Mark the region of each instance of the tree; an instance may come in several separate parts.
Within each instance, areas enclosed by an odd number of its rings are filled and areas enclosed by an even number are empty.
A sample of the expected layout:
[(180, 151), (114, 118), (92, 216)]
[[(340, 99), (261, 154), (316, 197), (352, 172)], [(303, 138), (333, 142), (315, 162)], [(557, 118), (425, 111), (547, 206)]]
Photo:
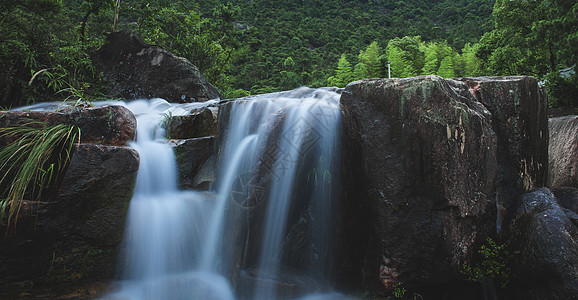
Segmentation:
[(437, 54), (438, 47), (437, 43), (431, 42), (430, 41), (424, 49), (425, 53), (425, 57), (424, 66), (422, 69), (421, 74), (424, 75), (431, 75), (436, 74), (439, 67), (438, 52)]
[(344, 87), (353, 80), (353, 75), (351, 65), (347, 59), (346, 55), (342, 54), (338, 62), (338, 66), (336, 71), (336, 75), (328, 78), (327, 82), (329, 86)]
[(378, 78), (383, 77), (382, 67), (382, 63), (381, 50), (377, 42), (378, 41), (373, 41), (366, 49), (365, 51), (361, 50), (358, 57), (360, 62), (363, 63), (367, 72), (367, 77), (374, 78)]
[[(495, 20), (495, 30), (484, 35), (481, 40), (477, 55), (482, 63), (482, 67), (487, 74), (498, 75), (531, 75), (544, 78), (548, 74), (557, 73), (559, 70), (576, 64), (578, 52), (578, 34), (576, 28), (578, 28), (578, 3), (574, 1), (560, 0), (522, 1), (497, 0), (493, 12)], [(549, 86), (550, 90), (557, 88), (555, 84)]]
[(369, 78), (369, 73), (368, 73), (366, 65), (363, 63), (359, 63), (355, 65), (353, 73), (353, 80), (358, 80), (362, 79)]
[(455, 77), (455, 73), (453, 61), (451, 56), (447, 56), (441, 61), (440, 66), (437, 72), (438, 75), (445, 78), (451, 78)]
[(386, 50), (387, 59), (392, 63), (390, 64), (392, 77), (402, 78), (416, 76), (418, 72), (414, 68), (412, 63), (410, 59), (412, 59), (409, 53), (403, 50), (396, 46), (390, 41)]

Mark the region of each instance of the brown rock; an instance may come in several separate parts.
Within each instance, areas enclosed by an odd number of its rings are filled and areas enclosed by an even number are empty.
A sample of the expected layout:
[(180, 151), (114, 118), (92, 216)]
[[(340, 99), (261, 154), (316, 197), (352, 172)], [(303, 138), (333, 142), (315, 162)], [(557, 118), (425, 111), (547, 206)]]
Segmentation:
[[(59, 124), (66, 124), (78, 126), (81, 130), (81, 143), (90, 143), (122, 146), (126, 144), (130, 141), (134, 140), (136, 131), (136, 119), (131, 111), (125, 107), (112, 105), (114, 106), (92, 107), (82, 107), (74, 108), (59, 112), (26, 112), (16, 111), (0, 112), (0, 127), (15, 127), (25, 125), (31, 121), (42, 122), (36, 126), (43, 126), (42, 124), (53, 126)], [(13, 141), (13, 139), (9, 140), (0, 138), (0, 143), (3, 144)]]

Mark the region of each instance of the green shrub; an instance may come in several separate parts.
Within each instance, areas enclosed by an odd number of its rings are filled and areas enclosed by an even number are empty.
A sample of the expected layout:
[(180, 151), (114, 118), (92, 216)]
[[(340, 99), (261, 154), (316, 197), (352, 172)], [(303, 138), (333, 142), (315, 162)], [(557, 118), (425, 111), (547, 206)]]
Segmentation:
[(0, 128), (0, 136), (9, 139), (17, 138), (0, 151), (0, 168), (3, 172), (0, 182), (0, 186), (5, 186), (6, 190), (0, 193), (0, 222), (7, 216), (9, 227), (12, 222), (15, 224), (25, 199), (29, 199), (33, 201), (42, 201), (45, 190), (55, 184), (70, 160), (74, 143), (80, 142), (80, 129), (75, 126), (61, 124), (54, 126), (47, 126), (43, 123), (31, 121), (22, 126), (14, 127)]

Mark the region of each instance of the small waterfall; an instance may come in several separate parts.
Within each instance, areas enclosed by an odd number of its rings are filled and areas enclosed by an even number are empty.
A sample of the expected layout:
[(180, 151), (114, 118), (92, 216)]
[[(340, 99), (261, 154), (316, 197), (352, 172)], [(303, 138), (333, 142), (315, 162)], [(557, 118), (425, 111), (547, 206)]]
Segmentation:
[(218, 274), (200, 271), (195, 268), (199, 261), (201, 245), (206, 238), (206, 225), (209, 221), (208, 217), (213, 209), (209, 196), (205, 193), (189, 191), (178, 191), (177, 186), (177, 169), (172, 148), (163, 140), (164, 132), (160, 124), (166, 113), (174, 114), (180, 112), (178, 107), (174, 107), (165, 101), (160, 99), (149, 101), (136, 101), (126, 105), (137, 117), (138, 127), (137, 131), (138, 141), (130, 145), (138, 151), (140, 158), (140, 166), (134, 193), (128, 212), (122, 259), (124, 281), (120, 283), (120, 290), (105, 299), (132, 299), (136, 300), (171, 299), (211, 299), (220, 300), (235, 299), (226, 279)]
[[(311, 290), (306, 288), (287, 293), (279, 291), (275, 282), (281, 282), (287, 269), (296, 270), (314, 284), (313, 292), (331, 292), (326, 283), (330, 269), (330, 253), (332, 238), (331, 216), (336, 197), (335, 191), (338, 186), (337, 168), (339, 160), (339, 93), (328, 89), (301, 88), (293, 91), (249, 97), (222, 104), (229, 105), (228, 125), (222, 126), (227, 132), (221, 132), (217, 176), (214, 192), (182, 191), (177, 190), (175, 160), (170, 147), (162, 141), (163, 133), (159, 125), (167, 111), (174, 115), (184, 113), (189, 109), (159, 100), (131, 102), (127, 105), (138, 118), (138, 141), (132, 145), (140, 154), (141, 163), (134, 195), (130, 205), (126, 228), (123, 260), (124, 280), (119, 283), (119, 291), (105, 297), (109, 299), (143, 299), (284, 299), (304, 296)], [(296, 228), (303, 228), (308, 236), (306, 249), (292, 249), (286, 245)], [(304, 258), (294, 259), (290, 256), (301, 252)]]

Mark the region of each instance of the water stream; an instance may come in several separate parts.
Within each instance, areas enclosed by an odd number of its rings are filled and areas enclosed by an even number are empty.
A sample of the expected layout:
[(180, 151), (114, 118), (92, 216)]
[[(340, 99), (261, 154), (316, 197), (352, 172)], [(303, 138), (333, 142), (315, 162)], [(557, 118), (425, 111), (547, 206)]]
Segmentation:
[[(184, 105), (170, 104), (160, 99), (135, 101), (125, 104), (137, 116), (138, 138), (132, 145), (140, 154), (140, 165), (134, 195), (129, 207), (121, 258), (122, 278), (115, 291), (103, 298), (144, 300), (153, 299), (282, 299), (308, 297), (303, 299), (334, 299), (342, 296), (332, 292), (330, 285), (332, 236), (330, 215), (335, 204), (339, 157), (338, 148), (340, 127), (339, 94), (334, 90), (301, 88), (293, 91), (243, 98), (223, 104), (220, 109), (230, 111), (220, 122), (228, 122), (219, 133), (218, 167), (213, 191), (184, 191), (177, 188), (177, 168), (173, 151), (166, 141), (161, 124), (165, 115), (187, 114), (192, 108), (210, 103)], [(307, 243), (302, 249), (290, 245), (305, 234)], [(280, 283), (287, 281), (295, 282), (289, 290)]]

